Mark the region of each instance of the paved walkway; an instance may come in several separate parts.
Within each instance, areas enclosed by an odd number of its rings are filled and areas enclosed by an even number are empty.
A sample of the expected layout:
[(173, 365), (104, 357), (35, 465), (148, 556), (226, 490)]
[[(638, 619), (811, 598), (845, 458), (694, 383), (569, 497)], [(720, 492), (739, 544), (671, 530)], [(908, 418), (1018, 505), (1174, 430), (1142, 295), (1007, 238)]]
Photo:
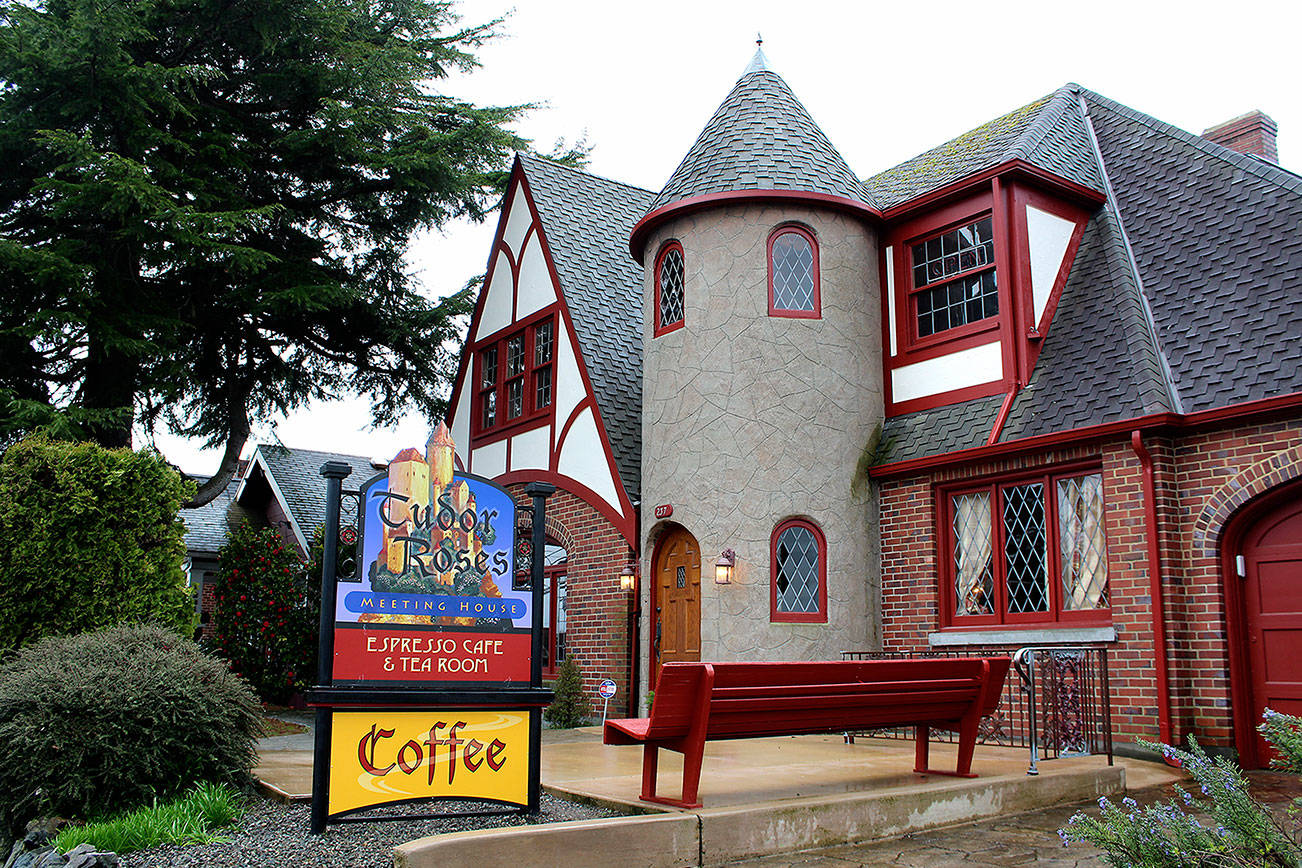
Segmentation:
[[(837, 847), (728, 863), (749, 868), (867, 868), (871, 866), (895, 866), (899, 868), (1003, 868), (1010, 866), (1032, 865), (1042, 868), (1092, 868), (1108, 864), (1094, 847), (1076, 843), (1064, 847), (1057, 833), (1076, 812), (1097, 813), (1094, 803), (1089, 802), (1068, 806), (1057, 806), (1033, 812), (966, 825), (906, 835), (898, 839)], [(1290, 824), (1285, 815), (1292, 800), (1302, 796), (1302, 783), (1293, 775), (1256, 771), (1247, 773), (1253, 794), (1259, 801), (1271, 806), (1283, 823)], [(1129, 795), (1144, 805), (1175, 796), (1170, 784), (1129, 791)]]

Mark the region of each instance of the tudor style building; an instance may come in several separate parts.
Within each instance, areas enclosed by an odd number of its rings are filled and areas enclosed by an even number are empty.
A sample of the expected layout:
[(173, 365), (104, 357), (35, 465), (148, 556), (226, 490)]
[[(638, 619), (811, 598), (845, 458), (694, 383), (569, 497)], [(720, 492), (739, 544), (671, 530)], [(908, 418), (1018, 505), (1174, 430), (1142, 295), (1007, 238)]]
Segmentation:
[[(1257, 112), (1196, 137), (1073, 84), (874, 177), (858, 177), (759, 53), (658, 195), (525, 155), (516, 160), (449, 416), (464, 468), (511, 485), (542, 478), (558, 485), (548, 520), (550, 663), (573, 654), (590, 682), (615, 677), (625, 698), (653, 686), (658, 664), (671, 659), (811, 659), (869, 647), (896, 650), (1105, 642), (1110, 649), (1117, 739), (1197, 737), (1252, 764), (1263, 761), (1252, 727), (1263, 707), (1302, 712), (1302, 594), (1302, 380), (1302, 178), (1274, 164), (1274, 123)], [(629, 560), (641, 565), (637, 598), (619, 590)]]

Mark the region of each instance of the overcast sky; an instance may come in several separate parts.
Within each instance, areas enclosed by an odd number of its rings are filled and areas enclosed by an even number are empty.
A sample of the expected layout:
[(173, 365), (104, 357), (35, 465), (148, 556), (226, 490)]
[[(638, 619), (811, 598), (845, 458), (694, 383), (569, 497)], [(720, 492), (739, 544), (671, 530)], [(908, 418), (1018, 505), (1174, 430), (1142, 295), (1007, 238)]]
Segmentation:
[[(638, 4), (592, 0), (522, 0), (517, 7), (492, 0), (468, 0), (461, 5), (466, 24), (510, 13), (501, 38), (480, 51), (481, 69), (441, 84), (445, 93), (480, 104), (540, 103), (518, 129), (547, 151), (556, 140), (586, 137), (592, 149), (589, 171), (657, 192), (753, 56), (757, 32), (764, 38), (764, 53), (859, 175), (874, 174), (1071, 82), (1196, 133), (1255, 108), (1278, 122), (1280, 162), (1284, 167), (1302, 171), (1302, 46), (1298, 40), (1302, 3), (1105, 2), (802, 2), (674, 0)], [(369, 430), (366, 406), (357, 401), (313, 406), (274, 425), (255, 425), (254, 440), (383, 458), (426, 439), (428, 424), (414, 415), (395, 430)], [(428, 295), (445, 295), (485, 268), (497, 215), (482, 225), (456, 225), (415, 241), (411, 266)], [(192, 473), (210, 473), (218, 454), (161, 434), (157, 444), (170, 459)]]

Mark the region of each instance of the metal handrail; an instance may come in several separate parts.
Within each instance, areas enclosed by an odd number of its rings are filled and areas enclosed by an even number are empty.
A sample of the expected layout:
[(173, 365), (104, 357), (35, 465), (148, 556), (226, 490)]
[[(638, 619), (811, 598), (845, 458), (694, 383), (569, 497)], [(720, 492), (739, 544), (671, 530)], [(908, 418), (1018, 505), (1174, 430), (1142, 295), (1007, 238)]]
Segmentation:
[[(1038, 761), (1055, 757), (1106, 753), (1109, 765), (1113, 764), (1110, 697), (1106, 648), (1099, 646), (1049, 645), (1017, 648), (971, 648), (928, 650), (922, 652), (842, 651), (842, 659), (883, 659), (987, 656), (1011, 654), (1017, 678), (1006, 681), (1003, 706), (993, 717), (984, 719), (980, 743), (1027, 747), (1031, 756), (1027, 775), (1038, 775)], [(873, 737), (910, 738), (912, 730), (872, 732)]]

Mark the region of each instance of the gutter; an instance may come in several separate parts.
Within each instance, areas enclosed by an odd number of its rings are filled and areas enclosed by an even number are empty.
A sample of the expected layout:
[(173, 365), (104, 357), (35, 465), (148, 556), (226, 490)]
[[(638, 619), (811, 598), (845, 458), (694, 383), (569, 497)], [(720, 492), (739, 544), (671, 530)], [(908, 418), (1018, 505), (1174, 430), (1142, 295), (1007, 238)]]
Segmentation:
[(870, 478), (879, 479), (911, 475), (964, 463), (983, 461), (998, 457), (1035, 451), (1070, 444), (1078, 444), (1129, 433), (1135, 430), (1150, 430), (1164, 428), (1191, 428), (1245, 419), (1249, 417), (1302, 408), (1302, 391), (1189, 413), (1162, 412), (1105, 423), (1060, 431), (874, 466), (867, 471)]
[(1140, 429), (1131, 433), (1131, 445), (1141, 464), (1143, 477), (1144, 504), (1147, 547), (1147, 566), (1150, 583), (1150, 594), (1154, 649), (1160, 742), (1167, 745), (1173, 745), (1170, 709), (1170, 693), (1167, 654), (1163, 585), (1162, 581), (1155, 473), (1152, 457), (1145, 444)]

